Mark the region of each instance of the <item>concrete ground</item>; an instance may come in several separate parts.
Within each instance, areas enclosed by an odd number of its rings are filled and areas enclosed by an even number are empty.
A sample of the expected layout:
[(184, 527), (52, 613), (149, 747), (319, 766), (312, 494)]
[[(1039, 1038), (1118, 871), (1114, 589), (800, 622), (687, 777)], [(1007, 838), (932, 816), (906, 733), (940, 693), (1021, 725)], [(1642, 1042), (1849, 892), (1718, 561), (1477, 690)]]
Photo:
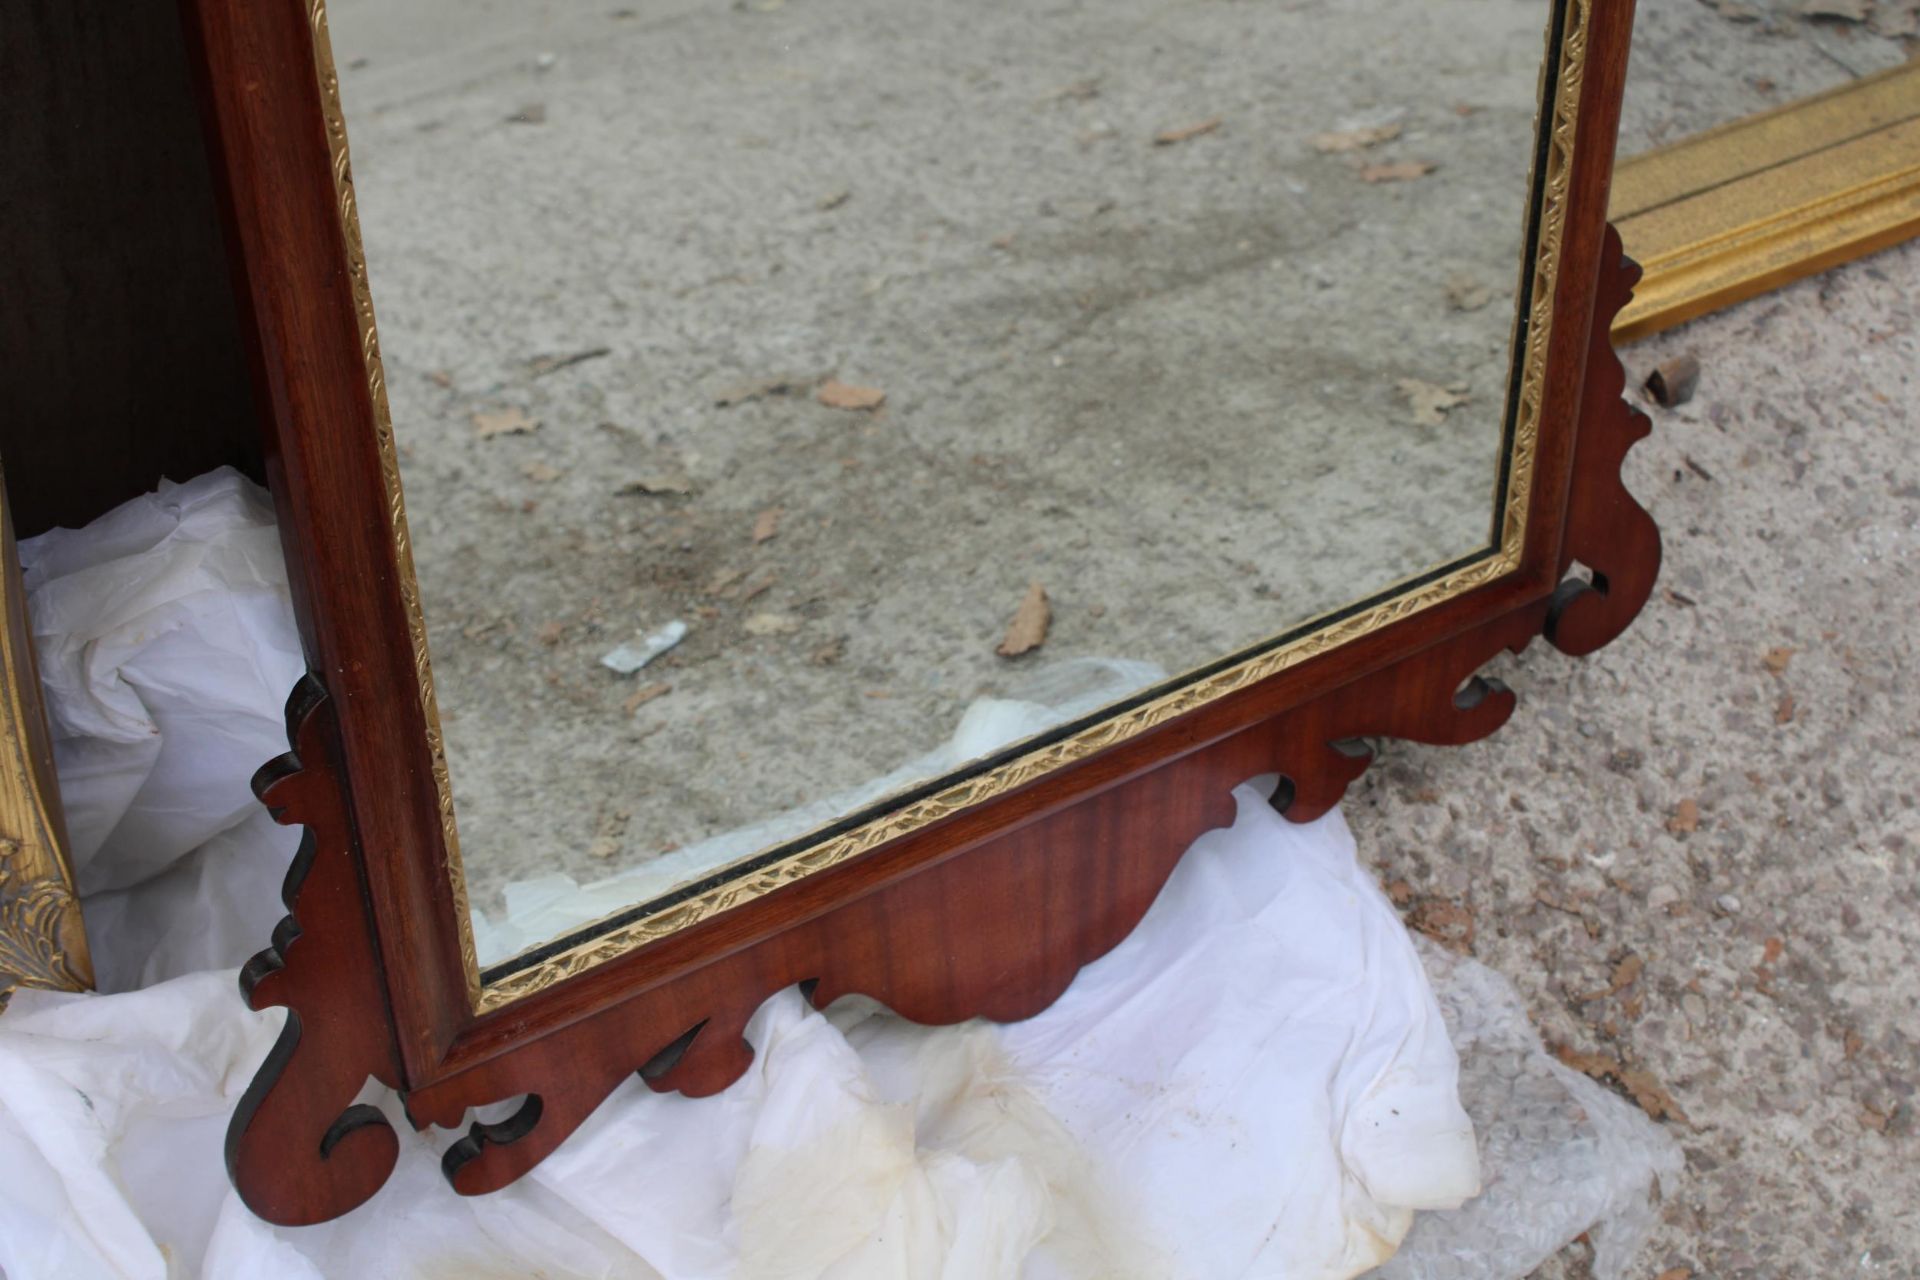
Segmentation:
[[(1391, 744), (1347, 804), (1355, 830), (1413, 924), (1470, 951), (1518, 984), (1546, 1038), (1662, 1116), (1687, 1150), (1688, 1171), (1639, 1274), (1655, 1278), (1920, 1275), (1920, 1151), (1914, 1131), (1920, 1081), (1920, 875), (1920, 703), (1915, 634), (1920, 608), (1920, 464), (1913, 433), (1920, 416), (1920, 247), (1901, 248), (1628, 349), (1631, 382), (1668, 354), (1693, 352), (1705, 367), (1698, 398), (1676, 411), (1654, 410), (1656, 433), (1630, 460), (1630, 483), (1659, 519), (1668, 542), (1664, 587), (1622, 642), (1581, 663), (1541, 647), (1495, 668), (1523, 699), (1512, 724), (1486, 743), (1445, 751)], [(1631, 152), (1814, 91), (1905, 57), (1907, 46), (1858, 23), (1800, 18), (1788, 4), (1644, 0), (1623, 144)], [(463, 357), (457, 334), (444, 357), (394, 359), (400, 375), (421, 379)], [(1577, 1244), (1539, 1274), (1552, 1279), (1586, 1274), (1586, 1249)], [(1880, 0), (1875, 23), (1893, 31), (1913, 6)]]
[[(1489, 741), (1456, 751), (1396, 745), (1349, 796), (1348, 817), (1414, 926), (1461, 945), (1517, 983), (1545, 1037), (1585, 1068), (1632, 1081), (1685, 1147), (1688, 1171), (1637, 1274), (1662, 1280), (1920, 1276), (1920, 925), (1920, 359), (1920, 245), (1907, 245), (1626, 349), (1630, 387), (1664, 358), (1691, 352), (1705, 370), (1696, 400), (1673, 412), (1647, 405), (1656, 429), (1629, 461), (1631, 487), (1660, 520), (1667, 547), (1662, 589), (1622, 641), (1581, 663), (1541, 646), (1495, 669), (1522, 697), (1513, 723)], [(1781, 12), (1736, 65), (1716, 65), (1697, 29), (1720, 16), (1703, 4), (1643, 2), (1623, 147), (1670, 139), (1898, 60), (1902, 47), (1854, 27), (1813, 26)], [(1545, 1280), (1587, 1275), (1588, 1250), (1579, 1244), (1538, 1274)]]
[[(1668, 551), (1662, 590), (1626, 638), (1584, 663), (1539, 648), (1496, 669), (1523, 697), (1515, 721), (1492, 740), (1458, 751), (1395, 746), (1350, 797), (1349, 817), (1415, 926), (1451, 938), (1517, 982), (1545, 1036), (1592, 1070), (1638, 1071), (1639, 1101), (1661, 1111), (1688, 1153), (1687, 1180), (1666, 1211), (1643, 1274), (1666, 1277), (1912, 1276), (1920, 1273), (1920, 975), (1920, 664), (1920, 457), (1920, 246), (1908, 245), (1627, 349), (1631, 383), (1672, 354), (1695, 353), (1705, 367), (1698, 398), (1674, 412), (1653, 409), (1655, 433), (1631, 458), (1631, 485), (1661, 521)], [(1542, 1276), (1583, 1276), (1586, 1251), (1578, 1245)]]
[[(1659, 1111), (1667, 1094), (1689, 1167), (1641, 1274), (1737, 1278), (1920, 1275), (1920, 916), (1920, 372), (1920, 245), (1908, 245), (1628, 349), (1630, 377), (1681, 351), (1701, 357), (1700, 395), (1678, 411), (1655, 411), (1655, 434), (1631, 457), (1630, 484), (1660, 520), (1667, 543), (1663, 588), (1622, 641), (1579, 663), (1541, 646), (1494, 669), (1522, 696), (1514, 721), (1490, 741), (1454, 751), (1396, 745), (1351, 794), (1347, 814), (1414, 926), (1451, 938), (1516, 982), (1548, 1042), (1648, 1075), (1639, 1099)], [(1580, 1247), (1542, 1276), (1584, 1275)]]

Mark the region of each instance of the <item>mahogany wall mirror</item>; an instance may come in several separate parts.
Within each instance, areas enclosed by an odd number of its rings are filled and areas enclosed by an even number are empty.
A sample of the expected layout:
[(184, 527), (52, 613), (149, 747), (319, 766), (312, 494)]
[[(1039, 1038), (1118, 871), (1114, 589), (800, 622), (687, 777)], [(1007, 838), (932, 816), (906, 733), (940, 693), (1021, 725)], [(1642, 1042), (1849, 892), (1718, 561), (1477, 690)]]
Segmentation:
[(1367, 764), (1369, 736), (1461, 743), (1499, 727), (1515, 698), (1475, 670), (1539, 635), (1578, 655), (1618, 635), (1652, 588), (1659, 537), (1618, 476), (1644, 422), (1625, 407), (1606, 328), (1633, 283), (1604, 215), (1632, 12), (1631, 0), (1379, 0), (1328, 6), (660, 0), (443, 5), (432, 0), (193, 0), (187, 5), (311, 676), (289, 706), (293, 753), (261, 774), (262, 799), (310, 837), (288, 883), (289, 920), (243, 979), (253, 1002), (290, 1007), (289, 1030), (234, 1118), (228, 1163), (249, 1206), (281, 1223), (346, 1213), (385, 1180), (396, 1142), (377, 1109), (354, 1103), (369, 1075), (402, 1091), (415, 1125), (459, 1126), (471, 1108), (526, 1097), (509, 1120), (473, 1126), (444, 1162), (460, 1192), (495, 1190), (532, 1168), (630, 1074), (697, 1096), (724, 1088), (752, 1058), (741, 1028), (767, 994), (803, 982), (819, 1005), (858, 990), (923, 1023), (1032, 1016), (1135, 925), (1192, 839), (1230, 818), (1232, 786), (1274, 772), (1289, 817), (1323, 815)]

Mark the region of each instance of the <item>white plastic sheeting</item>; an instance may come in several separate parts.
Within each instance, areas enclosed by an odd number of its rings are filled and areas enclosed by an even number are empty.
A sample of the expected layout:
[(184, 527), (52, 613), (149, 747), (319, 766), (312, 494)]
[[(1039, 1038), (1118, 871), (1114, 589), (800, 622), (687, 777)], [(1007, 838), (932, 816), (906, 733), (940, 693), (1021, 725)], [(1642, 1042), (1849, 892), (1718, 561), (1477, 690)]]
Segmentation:
[(305, 667), (289, 608), (287, 579), (273, 511), (266, 493), (229, 468), (128, 502), (81, 530), (58, 529), (20, 543), (20, 556), (76, 875), (92, 938), (97, 982), (102, 991), (125, 991), (175, 973), (239, 964), (259, 945), (258, 920), (276, 918), (280, 874), (299, 837), (271, 822), (250, 792), (256, 767), (287, 750), (283, 703)]
[(1590, 1229), (1595, 1280), (1623, 1280), (1657, 1218), (1656, 1184), (1670, 1191), (1684, 1166), (1679, 1144), (1638, 1110), (1545, 1053), (1517, 992), (1499, 973), (1422, 939), (1417, 943), (1462, 1058), (1461, 1099), (1476, 1122), (1487, 1187), (1481, 1196), (1455, 1212), (1422, 1215), (1397, 1257), (1379, 1271), (1376, 1280), (1513, 1280), (1528, 1275), (1572, 1238)]
[(451, 1134), (413, 1135), (387, 1098), (403, 1146), (389, 1186), (354, 1215), (314, 1229), (277, 1230), (252, 1219), (227, 1187), (219, 1148), (227, 1117), (284, 1016), (243, 1009), (228, 965), (264, 939), (279, 911), (259, 891), (289, 860), (289, 836), (234, 799), (257, 763), (282, 749), (278, 707), (298, 668), (277, 563), (260, 538), (265, 506), (238, 477), (218, 473), (114, 513), (98, 547), (74, 533), (24, 548), (37, 590), (62, 586), (64, 612), (35, 615), (59, 729), (64, 784), (96, 840), (87, 866), (89, 929), (101, 969), (146, 989), (100, 997), (22, 992), (0, 1022), (0, 1267), (12, 1280), (104, 1276), (460, 1276), (884, 1278), (1347, 1277), (1387, 1261), (1420, 1210), (1458, 1205), (1476, 1190), (1478, 1157), (1460, 1093), (1478, 1114), (1492, 1193), (1455, 1212), (1424, 1214), (1387, 1276), (1515, 1278), (1594, 1223), (1605, 1280), (1638, 1242), (1654, 1173), (1674, 1170), (1673, 1145), (1630, 1106), (1548, 1062), (1509, 987), (1473, 962), (1429, 955), (1467, 1057), (1463, 1074), (1417, 953), (1336, 815), (1307, 828), (1285, 823), (1247, 786), (1234, 827), (1198, 840), (1139, 929), (1042, 1016), (1014, 1027), (916, 1028), (859, 999), (816, 1014), (791, 990), (771, 997), (748, 1029), (759, 1054), (747, 1076), (716, 1100), (657, 1096), (631, 1080), (556, 1154), (509, 1190), (474, 1201), (450, 1193), (436, 1163)]

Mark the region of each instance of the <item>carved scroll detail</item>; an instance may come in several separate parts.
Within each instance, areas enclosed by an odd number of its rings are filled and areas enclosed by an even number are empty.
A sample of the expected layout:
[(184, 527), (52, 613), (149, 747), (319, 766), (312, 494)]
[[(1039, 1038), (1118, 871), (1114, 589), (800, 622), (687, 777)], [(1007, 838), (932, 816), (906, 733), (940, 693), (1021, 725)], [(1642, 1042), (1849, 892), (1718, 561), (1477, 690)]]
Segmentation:
[(1463, 634), (1370, 677), (1335, 690), (1272, 723), (1280, 741), (1275, 758), (1282, 766), (1283, 788), (1274, 800), (1281, 812), (1294, 821), (1309, 822), (1326, 815), (1374, 760), (1370, 739), (1394, 738), (1434, 746), (1460, 746), (1489, 736), (1505, 724), (1517, 706), (1517, 696), (1501, 682), (1477, 673), (1502, 652), (1522, 652), (1539, 632), (1542, 612), (1538, 607), (1518, 610), (1483, 628)]
[(236, 1110), (227, 1132), (226, 1157), (230, 1177), (245, 1202), (260, 1217), (281, 1225), (308, 1225), (339, 1216), (366, 1200), (385, 1182), (397, 1158), (398, 1139), (377, 1107), (353, 1104), (369, 1076), (398, 1088), (401, 1074), (387, 1013), (384, 983), (340, 775), (334, 764), (337, 734), (333, 710), (319, 682), (308, 676), (295, 690), (286, 712), (293, 751), (261, 768), (253, 789), (279, 822), (306, 827), (305, 838), (286, 879), (283, 896), (290, 912), (274, 931), (272, 947), (256, 955), (241, 972), (241, 992), (252, 1008), (288, 1007), (288, 1023)]
[(0, 837), (0, 1008), (15, 987), (21, 985), (64, 990), (82, 990), (91, 983), (81, 969), (87, 954), (78, 901), (64, 879), (37, 875), (15, 864), (24, 863), (24, 845), (12, 836)]
[(1609, 225), (1602, 249), (1603, 271), (1596, 300), (1581, 422), (1576, 444), (1573, 486), (1569, 500), (1562, 566), (1563, 573), (1577, 561), (1588, 567), (1592, 579), (1570, 578), (1556, 591), (1544, 630), (1547, 640), (1572, 657), (1590, 654), (1621, 635), (1649, 600), (1662, 562), (1661, 536), (1654, 520), (1626, 488), (1621, 472), (1628, 451), (1651, 432), (1652, 421), (1624, 398), (1627, 376), (1610, 338), (1613, 318), (1629, 303), (1642, 272), (1626, 255), (1618, 231)]

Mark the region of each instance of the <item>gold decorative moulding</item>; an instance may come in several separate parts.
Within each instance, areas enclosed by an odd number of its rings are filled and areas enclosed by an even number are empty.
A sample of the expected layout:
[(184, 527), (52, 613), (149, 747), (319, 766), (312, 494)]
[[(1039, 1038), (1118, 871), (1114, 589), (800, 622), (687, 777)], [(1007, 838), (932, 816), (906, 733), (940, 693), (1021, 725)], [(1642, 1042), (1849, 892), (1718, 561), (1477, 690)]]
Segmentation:
[(92, 986), (92, 969), (79, 903), (74, 887), (33, 649), (10, 512), (0, 500), (0, 554), (4, 554), (5, 593), (0, 602), (0, 672), (5, 678), (0, 693), (0, 1008), (20, 986), (75, 991)]
[(1920, 63), (1910, 63), (1763, 114), (1737, 121), (1649, 153), (1622, 160), (1615, 176), (1611, 213), (1631, 254), (1647, 272), (1632, 303), (1620, 314), (1613, 331), (1616, 342), (1637, 340), (1920, 235)]

